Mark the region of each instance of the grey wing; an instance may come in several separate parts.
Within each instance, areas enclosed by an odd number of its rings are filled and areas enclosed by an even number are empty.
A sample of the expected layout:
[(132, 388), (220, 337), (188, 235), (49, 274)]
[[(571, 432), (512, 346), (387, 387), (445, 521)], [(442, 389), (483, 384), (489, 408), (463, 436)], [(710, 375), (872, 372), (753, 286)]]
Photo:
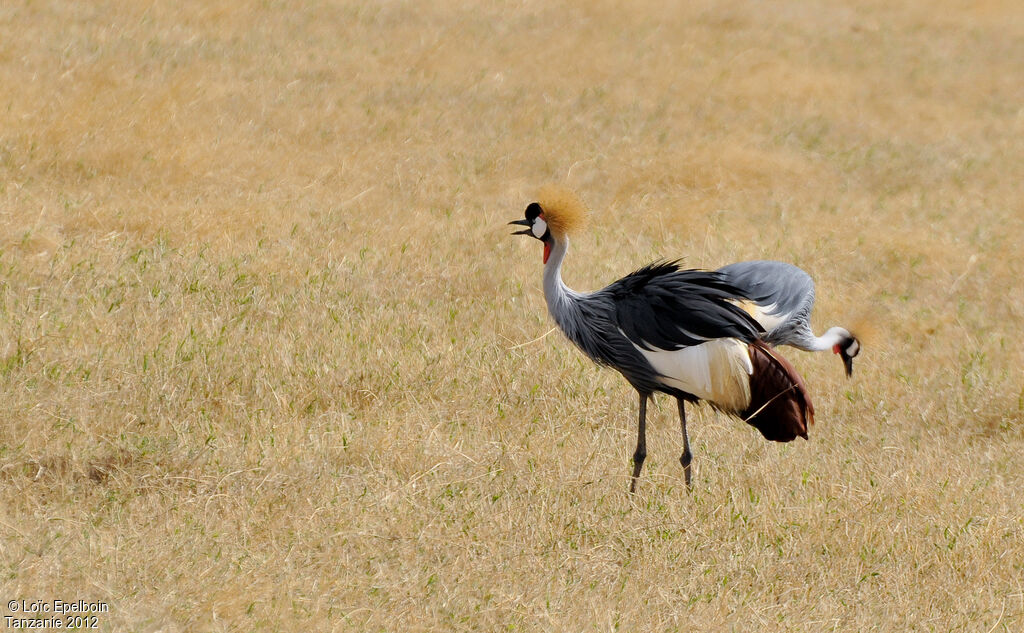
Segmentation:
[(760, 260), (734, 263), (719, 269), (727, 282), (735, 286), (750, 300), (756, 304), (755, 317), (770, 333), (776, 329), (806, 328), (814, 301), (814, 282), (806, 272), (790, 263)]

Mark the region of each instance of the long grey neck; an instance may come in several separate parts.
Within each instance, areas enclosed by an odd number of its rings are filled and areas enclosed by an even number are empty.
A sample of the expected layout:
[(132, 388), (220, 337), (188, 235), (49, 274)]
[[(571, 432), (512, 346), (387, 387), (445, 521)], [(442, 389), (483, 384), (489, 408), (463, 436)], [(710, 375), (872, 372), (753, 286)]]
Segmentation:
[(590, 358), (600, 364), (615, 367), (639, 392), (650, 393), (660, 388), (657, 382), (650, 377), (655, 374), (654, 370), (631, 342), (616, 329), (614, 317), (615, 307), (608, 295), (601, 290), (583, 293), (574, 291), (565, 285), (561, 277), (561, 266), (568, 249), (568, 238), (562, 237), (554, 241), (544, 271), (544, 290), (549, 312), (565, 336)]
[(559, 239), (555, 239), (547, 262), (544, 269), (544, 292), (549, 312), (559, 326), (569, 335), (575, 330), (575, 317), (578, 313), (573, 303), (582, 296), (567, 287), (562, 280), (561, 273), (561, 267), (570, 242), (566, 236)]

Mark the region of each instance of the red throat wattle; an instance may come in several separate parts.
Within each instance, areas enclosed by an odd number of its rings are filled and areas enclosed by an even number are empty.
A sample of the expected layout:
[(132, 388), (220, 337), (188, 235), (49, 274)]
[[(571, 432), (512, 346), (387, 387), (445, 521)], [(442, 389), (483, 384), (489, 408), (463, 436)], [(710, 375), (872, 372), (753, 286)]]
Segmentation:
[(838, 344), (835, 344), (832, 349), (834, 354), (838, 354), (840, 351), (840, 349)]
[(547, 242), (544, 243), (543, 259), (543, 263), (546, 264), (549, 258), (551, 250), (551, 245)]

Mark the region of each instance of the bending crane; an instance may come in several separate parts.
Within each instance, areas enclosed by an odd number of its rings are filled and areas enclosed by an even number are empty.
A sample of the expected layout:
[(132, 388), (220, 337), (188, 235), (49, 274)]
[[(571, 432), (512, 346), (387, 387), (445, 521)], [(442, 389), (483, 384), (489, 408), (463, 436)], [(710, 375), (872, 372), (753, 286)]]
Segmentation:
[(837, 326), (829, 328), (822, 336), (815, 336), (809, 324), (815, 298), (815, 288), (813, 280), (805, 271), (791, 264), (774, 261), (747, 261), (728, 265), (717, 270), (727, 282), (739, 289), (740, 293), (750, 301), (738, 302), (765, 330), (763, 340), (772, 345), (788, 345), (806, 351), (820, 351), (831, 350), (842, 359), (847, 377), (852, 375), (853, 359), (859, 353), (861, 345), (858, 339), (845, 328)]

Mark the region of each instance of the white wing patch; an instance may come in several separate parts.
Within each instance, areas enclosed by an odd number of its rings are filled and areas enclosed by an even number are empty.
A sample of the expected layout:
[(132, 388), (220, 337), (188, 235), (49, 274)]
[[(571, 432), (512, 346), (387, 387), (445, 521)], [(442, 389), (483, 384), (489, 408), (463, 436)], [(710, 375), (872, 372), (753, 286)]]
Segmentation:
[(775, 314), (774, 312), (777, 308), (777, 304), (773, 303), (765, 306), (758, 306), (754, 317), (762, 326), (766, 332), (773, 330), (789, 320), (791, 314), (787, 313), (781, 314)]
[(713, 403), (722, 409), (739, 412), (747, 408), (750, 402), (750, 388), (749, 377), (753, 371), (747, 344), (737, 339), (716, 339), (709, 342), (672, 351), (659, 349), (647, 350), (637, 346), (638, 350), (660, 375), (660, 381), (667, 386), (676, 388)]
[(788, 321), (791, 315), (790, 313), (778, 314), (773, 314), (777, 309), (777, 303), (773, 303), (765, 305), (760, 305), (752, 301), (742, 300), (740, 301), (733, 301), (733, 303), (748, 313), (752, 317), (768, 332)]

